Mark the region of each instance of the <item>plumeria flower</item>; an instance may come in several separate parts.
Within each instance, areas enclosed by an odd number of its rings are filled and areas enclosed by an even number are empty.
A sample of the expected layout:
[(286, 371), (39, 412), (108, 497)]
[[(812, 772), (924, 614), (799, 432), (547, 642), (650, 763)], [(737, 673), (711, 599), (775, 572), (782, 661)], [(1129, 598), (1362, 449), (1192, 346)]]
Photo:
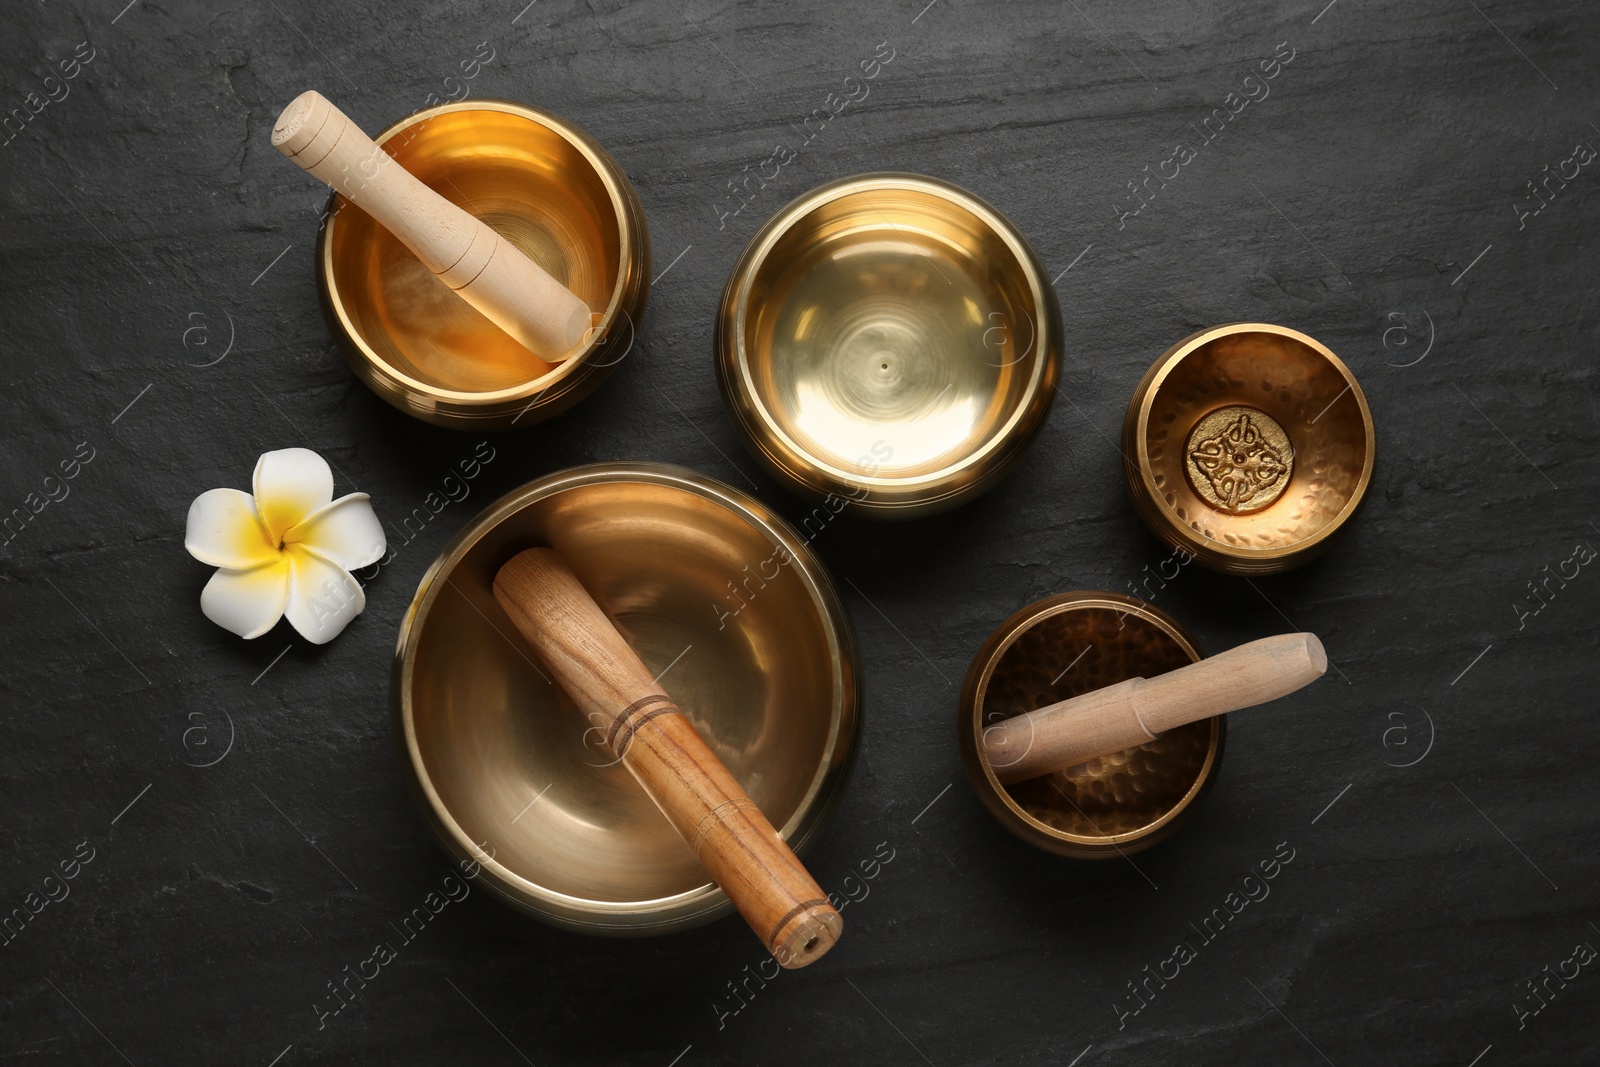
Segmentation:
[(211, 489), (194, 500), (188, 513), (185, 546), (196, 559), (219, 568), (201, 593), (201, 609), (208, 619), (248, 640), (266, 634), (285, 614), (298, 633), (314, 644), (327, 643), (365, 608), (364, 592), (350, 572), (379, 560), (386, 550), (386, 536), (366, 493), (351, 493), (334, 501), (332, 472), (327, 462), (311, 449), (292, 448), (264, 453), (259, 459), (253, 475), (254, 495), (230, 488)]

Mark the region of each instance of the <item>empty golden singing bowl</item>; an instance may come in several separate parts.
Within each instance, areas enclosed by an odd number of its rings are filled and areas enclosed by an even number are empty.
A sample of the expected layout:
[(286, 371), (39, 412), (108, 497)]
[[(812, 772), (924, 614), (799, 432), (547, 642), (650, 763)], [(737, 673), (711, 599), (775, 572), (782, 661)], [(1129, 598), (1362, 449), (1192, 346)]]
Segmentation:
[(546, 364), (441, 283), (401, 242), (363, 211), (335, 193), (317, 248), (317, 276), (326, 318), (353, 370), (383, 399), (415, 417), (440, 425), (473, 430), (526, 426), (564, 410), (591, 392), (631, 348), (648, 300), (651, 247), (642, 208), (630, 181), (607, 152), (575, 126), (538, 109), (506, 102), (474, 100), (423, 110), (395, 124), (374, 139), (424, 184), (487, 223), (590, 305), (593, 325), (586, 345), (562, 364)]
[(683, 929), (731, 911), (733, 907), (626, 769), (614, 762), (565, 692), (549, 682), (490, 591), (499, 565), (522, 548), (544, 544), (560, 553), (763, 812), (797, 850), (806, 849), (844, 785), (855, 744), (859, 702), (855, 644), (842, 604), (821, 565), (795, 532), (756, 500), (687, 469), (654, 464), (596, 464), (559, 472), (530, 483), (489, 506), (449, 543), (425, 575), (401, 627), (391, 688), (394, 723), (411, 784), (434, 831), (452, 856), (481, 862), (480, 882), (518, 909), (559, 926), (597, 934), (640, 935)]
[(1002, 785), (983, 756), (983, 732), (1014, 716), (1131, 678), (1160, 674), (1203, 658), (1191, 637), (1168, 615), (1141, 601), (1115, 593), (1083, 591), (1054, 595), (1025, 607), (1003, 623), (978, 651), (966, 676), (957, 715), (958, 738), (969, 782), (990, 812), (1013, 834), (1041, 849), (1074, 858), (1103, 860), (1144, 850), (1170, 835), (1196, 806), (1219, 771), (1225, 736), (1225, 716), (1212, 717), (1171, 730), (1145, 745), (1011, 786)]
[(1128, 488), (1140, 516), (1157, 537), (1215, 570), (1242, 575), (1272, 574), (1289, 569), (1315, 557), (1358, 507), (1370, 482), (1375, 456), (1374, 426), (1367, 402), (1351, 371), (1332, 351), (1309, 336), (1281, 326), (1239, 322), (1194, 333), (1169, 349), (1147, 372), (1131, 398), (1123, 425), (1122, 444)]
[(725, 402), (750, 451), (781, 481), (808, 497), (842, 496), (879, 517), (911, 517), (950, 507), (989, 488), (1016, 463), (1048, 413), (1059, 372), (1062, 326), (1059, 306), (1043, 267), (1023, 237), (998, 211), (968, 192), (932, 178), (903, 174), (869, 174), (824, 185), (786, 206), (748, 243), (727, 284), (718, 317), (718, 366)]

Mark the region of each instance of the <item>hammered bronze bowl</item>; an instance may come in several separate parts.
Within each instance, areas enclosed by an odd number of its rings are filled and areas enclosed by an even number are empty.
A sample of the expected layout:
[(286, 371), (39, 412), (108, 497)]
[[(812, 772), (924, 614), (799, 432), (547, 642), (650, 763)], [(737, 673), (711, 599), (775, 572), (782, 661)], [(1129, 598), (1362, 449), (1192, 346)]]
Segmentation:
[(1150, 368), (1131, 397), (1123, 423), (1122, 445), (1127, 486), (1138, 513), (1156, 537), (1213, 569), (1232, 574), (1261, 575), (1284, 571), (1315, 557), (1359, 507), (1370, 481), (1375, 457), (1374, 427), (1368, 404), (1352, 372), (1332, 351), (1304, 333), (1271, 324), (1239, 323), (1200, 331), (1175, 344)]
[(443, 285), (401, 242), (360, 209), (334, 194), (316, 254), (318, 286), (327, 320), (353, 370), (379, 396), (404, 412), (434, 424), (472, 430), (526, 426), (566, 409), (592, 391), (631, 348), (649, 298), (650, 246), (643, 210), (630, 181), (606, 151), (575, 126), (551, 114), (513, 103), (474, 99), (421, 111), (388, 128), (374, 140), (423, 183), (488, 224), (587, 302), (595, 314), (586, 344), (561, 364), (546, 364)]
[(1024, 841), (1049, 852), (1080, 859), (1114, 858), (1146, 849), (1172, 834), (1200, 801), (1219, 771), (1225, 736), (1225, 716), (1206, 719), (1171, 730), (1143, 745), (1023, 782), (1003, 786), (983, 755), (983, 733), (1012, 717), (1134, 677), (1152, 677), (1203, 658), (1191, 636), (1169, 616), (1140, 600), (1110, 592), (1078, 591), (1048, 597), (1023, 608), (997, 628), (977, 653), (965, 678), (957, 716), (958, 739), (967, 778), (983, 804), (1002, 825)]
[(627, 771), (615, 763), (566, 694), (551, 683), (490, 591), (499, 565), (522, 548), (541, 544), (558, 550), (773, 825), (800, 852), (812, 842), (843, 786), (854, 750), (859, 702), (856, 650), (844, 608), (822, 566), (797, 534), (760, 502), (689, 470), (654, 464), (599, 464), (563, 471), (530, 483), (491, 505), (449, 543), (426, 573), (401, 628), (392, 680), (392, 712), (408, 778), (434, 831), (452, 856), (482, 864), (479, 882), (520, 910), (562, 927), (598, 934), (643, 935), (683, 929), (731, 911), (733, 907)]
[(718, 314), (717, 355), (720, 382), (731, 417), (753, 455), (793, 491), (811, 498), (849, 500), (864, 514), (901, 519), (946, 509), (985, 491), (1014, 466), (1045, 419), (1054, 396), (1061, 356), (1062, 316), (1050, 280), (1024, 238), (998, 211), (972, 194), (936, 179), (906, 174), (867, 174), (819, 187), (786, 206), (753, 237), (730, 275)]

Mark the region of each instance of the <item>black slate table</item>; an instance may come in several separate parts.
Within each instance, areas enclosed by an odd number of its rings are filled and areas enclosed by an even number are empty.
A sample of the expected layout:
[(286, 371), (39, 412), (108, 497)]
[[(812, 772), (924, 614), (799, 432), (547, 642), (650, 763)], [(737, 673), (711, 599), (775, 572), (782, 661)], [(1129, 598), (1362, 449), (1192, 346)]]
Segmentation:
[[(403, 2), (16, 0), (0, 37), (3, 292), (0, 511), (46, 503), (7, 531), (0, 555), (1, 908), (23, 907), (63, 863), (77, 876), (0, 947), (0, 1063), (916, 1064), (1568, 1064), (1593, 1061), (1600, 1038), (1597, 893), (1596, 566), (1554, 583), (1547, 575), (1600, 546), (1594, 246), (1600, 235), (1595, 7), (1567, 0), (1047, 3)], [(445, 910), (335, 1016), (328, 989), (441, 881), (447, 864), (404, 789), (386, 712), (389, 661), (399, 618), (431, 556), (484, 502), (534, 477), (583, 461), (638, 458), (682, 463), (803, 513), (742, 451), (718, 401), (709, 350), (718, 291), (743, 243), (783, 202), (824, 181), (877, 168), (928, 172), (978, 192), (1015, 220), (1051, 270), (1068, 325), (1061, 395), (1037, 444), (1009, 480), (970, 507), (909, 526), (840, 518), (815, 543), (845, 589), (862, 645), (868, 700), (856, 774), (810, 865), (829, 887), (876, 854), (893, 855), (847, 910), (848, 936), (822, 964), (732, 993), (761, 955), (738, 920), (646, 942), (587, 939), (525, 921), (479, 892)], [(207, 487), (244, 486), (259, 452), (312, 446), (389, 515), (409, 513), (477, 439), (411, 422), (358, 385), (337, 354), (315, 302), (311, 253), (326, 192), (269, 147), (272, 118), (301, 89), (318, 86), (372, 131), (442, 95), (482, 44), (492, 53), (467, 90), (546, 106), (595, 133), (633, 178), (650, 219), (658, 277), (640, 343), (599, 393), (561, 419), (492, 439), (496, 460), (369, 585), (367, 611), (333, 644), (314, 648), (285, 628), (246, 644), (205, 621), (196, 602), (208, 574), (181, 546), (187, 504)], [(982, 638), (1018, 606), (1066, 588), (1126, 590), (1165, 555), (1128, 505), (1113, 442), (1130, 389), (1160, 351), (1195, 328), (1241, 319), (1286, 323), (1331, 345), (1358, 374), (1379, 428), (1379, 461), (1364, 511), (1320, 561), (1253, 583), (1187, 568), (1153, 598), (1216, 650), (1293, 627), (1322, 634), (1336, 668), (1293, 706), (1238, 721), (1217, 787), (1177, 838), (1128, 862), (1066, 863), (1006, 837), (966, 787), (951, 729), (957, 685)], [(728, 183), (756, 167), (881, 44), (895, 55), (870, 88), (736, 215)], [(1168, 982), (1143, 983), (1260, 862), (1289, 854), (1276, 879)], [(1198, 126), (1268, 57), (1292, 57), (1215, 138), (1197, 147)], [(1142, 184), (1180, 144), (1197, 149), (1164, 186)]]

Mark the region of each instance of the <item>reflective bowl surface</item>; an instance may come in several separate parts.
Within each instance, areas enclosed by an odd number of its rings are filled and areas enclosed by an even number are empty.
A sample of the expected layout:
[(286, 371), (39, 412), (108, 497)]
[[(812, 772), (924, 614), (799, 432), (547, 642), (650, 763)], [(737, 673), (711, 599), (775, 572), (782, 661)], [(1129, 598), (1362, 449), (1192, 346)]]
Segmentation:
[(443, 285), (400, 241), (363, 211), (335, 193), (319, 242), (316, 271), (325, 314), (352, 369), (382, 398), (407, 413), (436, 424), (474, 430), (529, 425), (569, 407), (591, 391), (628, 352), (648, 301), (651, 250), (643, 212), (631, 183), (608, 153), (582, 131), (554, 115), (513, 103), (474, 99), (418, 112), (386, 130), (374, 140), (424, 184), (488, 224), (587, 302), (594, 313), (590, 340), (574, 357), (556, 365), (545, 363)]
[(434, 829), (452, 855), (482, 863), (481, 881), (514, 906), (557, 925), (593, 933), (648, 934), (684, 928), (730, 911), (731, 905), (624, 767), (615, 765), (565, 693), (551, 684), (490, 592), (499, 565), (526, 546), (546, 545), (560, 552), (721, 759), (782, 834), (800, 851), (812, 840), (846, 779), (857, 728), (858, 689), (854, 643), (843, 607), (822, 567), (795, 533), (756, 500), (686, 469), (650, 464), (604, 464), (576, 468), (536, 480), (488, 507), (449, 544), (425, 576), (401, 629), (391, 691), (395, 724), (412, 784)]
[(1048, 413), (1059, 372), (1062, 326), (1055, 293), (1028, 243), (998, 211), (968, 192), (932, 178), (900, 174), (869, 174), (822, 186), (783, 208), (752, 240), (729, 278), (719, 315), (718, 366), (725, 402), (750, 451), (793, 490), (811, 498), (839, 495), (878, 517), (911, 517), (950, 507), (987, 489), (1016, 463)]

